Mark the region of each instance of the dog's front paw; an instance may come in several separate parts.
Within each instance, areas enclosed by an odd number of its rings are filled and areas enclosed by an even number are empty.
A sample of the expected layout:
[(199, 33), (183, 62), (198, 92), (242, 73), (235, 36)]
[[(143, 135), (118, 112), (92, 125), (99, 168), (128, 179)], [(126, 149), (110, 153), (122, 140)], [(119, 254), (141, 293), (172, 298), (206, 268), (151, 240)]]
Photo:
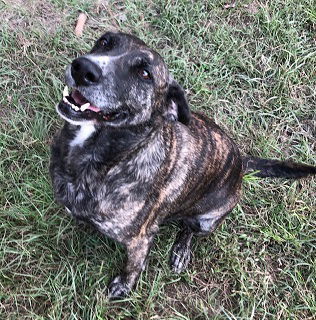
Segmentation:
[(178, 243), (175, 243), (172, 249), (170, 259), (170, 267), (172, 271), (179, 274), (180, 273), (184, 271), (187, 267), (190, 261), (191, 255), (190, 245), (186, 243), (180, 242), (176, 242)]
[(118, 276), (114, 278), (110, 284), (108, 289), (109, 293), (108, 295), (109, 299), (117, 299), (122, 298), (128, 295), (131, 289), (130, 288), (127, 283), (123, 280), (121, 276)]

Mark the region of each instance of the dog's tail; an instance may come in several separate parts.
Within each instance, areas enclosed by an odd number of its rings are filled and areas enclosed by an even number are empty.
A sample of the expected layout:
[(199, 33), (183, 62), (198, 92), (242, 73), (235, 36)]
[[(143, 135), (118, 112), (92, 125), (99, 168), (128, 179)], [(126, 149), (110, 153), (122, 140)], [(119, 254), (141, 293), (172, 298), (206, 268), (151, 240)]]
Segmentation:
[(255, 157), (247, 156), (242, 159), (244, 175), (253, 171), (255, 176), (264, 178), (267, 177), (286, 178), (293, 179), (305, 177), (309, 175), (316, 175), (316, 167), (308, 165), (286, 161), (281, 161), (268, 159), (264, 159)]

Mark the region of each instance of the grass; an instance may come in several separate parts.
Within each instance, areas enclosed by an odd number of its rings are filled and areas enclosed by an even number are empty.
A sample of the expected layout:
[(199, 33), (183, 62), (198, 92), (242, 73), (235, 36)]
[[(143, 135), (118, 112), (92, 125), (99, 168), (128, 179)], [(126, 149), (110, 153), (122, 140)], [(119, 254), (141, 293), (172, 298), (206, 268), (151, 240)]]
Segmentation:
[[(63, 70), (72, 58), (85, 52), (104, 30), (117, 29), (136, 34), (162, 54), (176, 78), (185, 88), (192, 108), (209, 114), (237, 141), (243, 152), (258, 156), (297, 160), (315, 165), (316, 133), (315, 105), (316, 101), (315, 50), (316, 13), (314, 0), (238, 1), (234, 7), (226, 8), (229, 1), (178, 0), (168, 1), (103, 1), (63, 0), (43, 1), (1, 0), (0, 5), (0, 128), (0, 319), (7, 319), (241, 319), (315, 319), (316, 312), (315, 211), (315, 178), (293, 181), (245, 178), (243, 200), (212, 236), (195, 240), (193, 260), (188, 271), (179, 276), (169, 272), (167, 260), (177, 226), (163, 227), (151, 252), (149, 264), (132, 295), (124, 301), (109, 303), (105, 294), (106, 285), (124, 261), (124, 249), (90, 228), (77, 226), (54, 201), (48, 173), (49, 145), (54, 133), (62, 124), (54, 110), (55, 103), (60, 99), (63, 86)], [(89, 18), (82, 38), (76, 38), (72, 32), (79, 10), (88, 12)]]

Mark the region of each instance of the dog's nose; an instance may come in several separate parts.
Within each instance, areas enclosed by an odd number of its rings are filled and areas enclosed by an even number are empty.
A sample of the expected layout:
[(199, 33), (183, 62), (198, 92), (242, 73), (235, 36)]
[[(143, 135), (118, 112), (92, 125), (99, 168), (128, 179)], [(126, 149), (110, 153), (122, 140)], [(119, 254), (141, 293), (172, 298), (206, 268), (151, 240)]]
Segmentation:
[(76, 85), (80, 86), (87, 86), (95, 84), (97, 84), (101, 78), (102, 72), (98, 65), (97, 65), (88, 59), (83, 57), (79, 57), (72, 62), (71, 67), (71, 74), (73, 78), (75, 81)]

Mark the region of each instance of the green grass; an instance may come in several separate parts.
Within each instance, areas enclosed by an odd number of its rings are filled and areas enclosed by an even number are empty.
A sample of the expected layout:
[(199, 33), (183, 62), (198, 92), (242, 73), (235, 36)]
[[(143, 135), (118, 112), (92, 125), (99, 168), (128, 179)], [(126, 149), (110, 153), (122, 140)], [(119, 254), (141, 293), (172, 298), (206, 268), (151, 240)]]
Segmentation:
[[(54, 133), (62, 124), (53, 107), (61, 97), (63, 74), (66, 64), (92, 46), (94, 40), (106, 30), (118, 29), (136, 34), (162, 54), (175, 77), (185, 87), (192, 109), (208, 113), (236, 140), (243, 152), (258, 156), (297, 160), (316, 165), (316, 127), (315, 106), (316, 102), (315, 47), (316, 15), (315, 0), (238, 1), (235, 7), (227, 9), (223, 6), (230, 1), (179, 0), (167, 1), (100, 1), (66, 0), (42, 1), (0, 1), (0, 185), (0, 319), (7, 319), (237, 319), (316, 319), (316, 261), (315, 178), (293, 181), (245, 178), (243, 200), (212, 236), (195, 240), (193, 260), (188, 271), (180, 276), (170, 273), (167, 262), (177, 226), (163, 226), (151, 253), (149, 264), (132, 295), (124, 301), (109, 303), (104, 292), (109, 279), (115, 275), (124, 261), (124, 249), (90, 228), (77, 226), (54, 201), (48, 173), (49, 145)], [(72, 33), (79, 10), (85, 11), (89, 17), (82, 39)]]

